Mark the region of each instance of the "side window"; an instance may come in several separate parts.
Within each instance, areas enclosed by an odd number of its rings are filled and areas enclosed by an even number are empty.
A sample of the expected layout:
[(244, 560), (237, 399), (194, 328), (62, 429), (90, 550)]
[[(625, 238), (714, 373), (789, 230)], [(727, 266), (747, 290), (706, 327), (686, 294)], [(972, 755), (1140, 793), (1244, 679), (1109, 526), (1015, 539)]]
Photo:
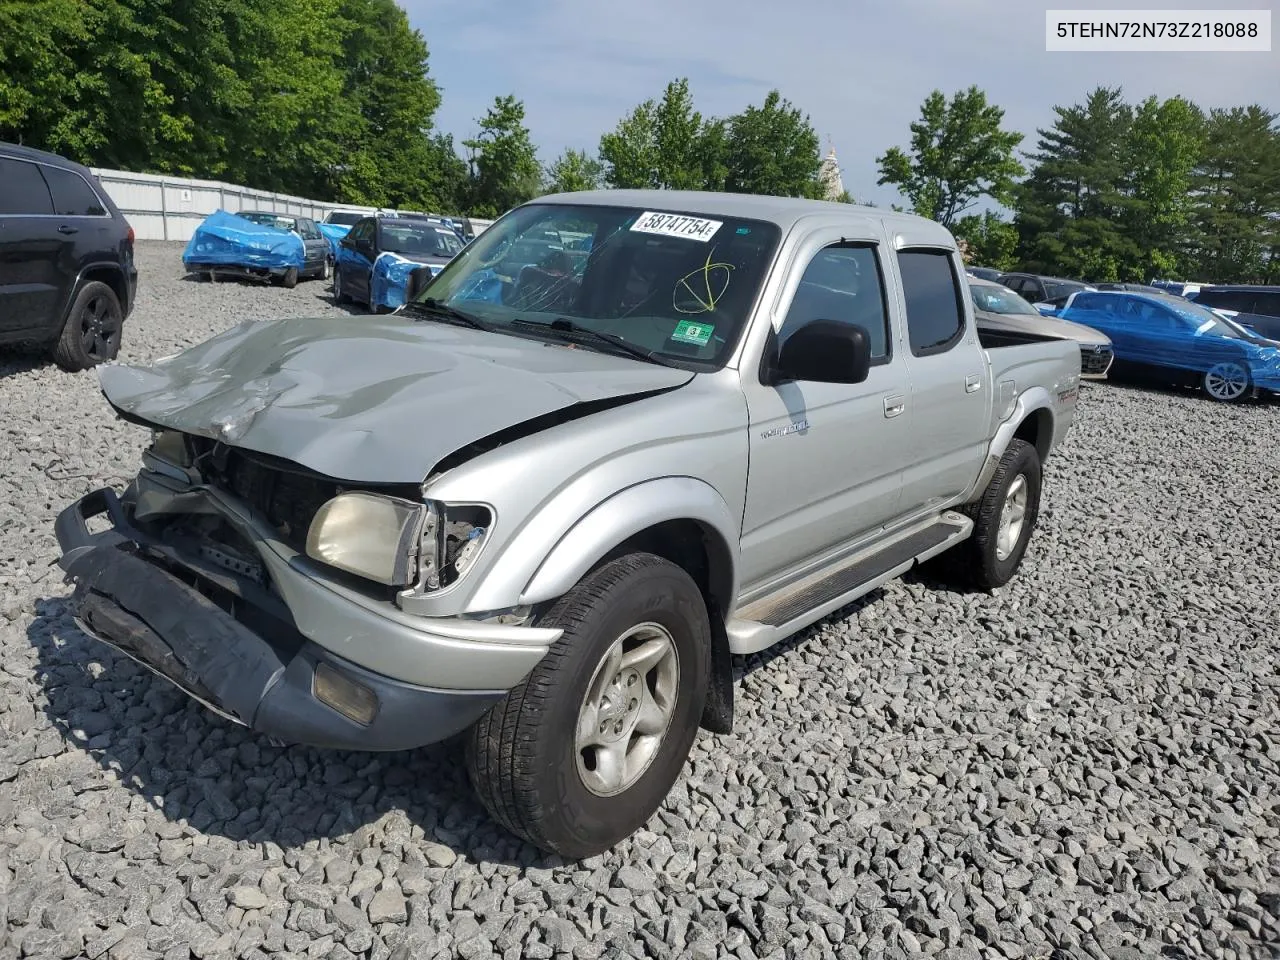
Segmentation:
[(42, 171), (52, 197), (56, 214), (62, 216), (105, 216), (107, 212), (100, 199), (82, 176), (73, 171), (51, 166), (42, 166)]
[(964, 334), (964, 313), (960, 282), (948, 252), (941, 250), (903, 250), (898, 253), (899, 271), (901, 275), (906, 309), (907, 331), (912, 354), (919, 357), (948, 351)]
[(832, 245), (818, 252), (806, 268), (794, 295), (778, 336), (779, 347), (797, 330), (816, 320), (831, 320), (863, 327), (868, 333), (872, 362), (887, 362), (890, 356), (890, 341), (883, 279), (875, 248), (870, 246)]
[(36, 164), (0, 156), (0, 215), (52, 215), (54, 210), (49, 190)]

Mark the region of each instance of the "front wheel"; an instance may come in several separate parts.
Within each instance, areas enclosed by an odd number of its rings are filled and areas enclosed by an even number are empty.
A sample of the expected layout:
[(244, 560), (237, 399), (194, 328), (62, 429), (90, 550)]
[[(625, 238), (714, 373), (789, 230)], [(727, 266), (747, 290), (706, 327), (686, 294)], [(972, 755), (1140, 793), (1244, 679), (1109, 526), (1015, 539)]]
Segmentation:
[(333, 283), (333, 297), (335, 304), (341, 305), (349, 301), (349, 298), (345, 292), (342, 281), (342, 274), (340, 270), (335, 269)]
[(555, 604), (538, 625), (563, 628), (563, 634), (525, 680), (474, 725), (467, 740), (466, 757), (470, 779), (489, 813), (512, 833), (548, 851), (576, 860), (605, 852), (645, 824), (662, 803), (683, 768), (699, 726), (709, 678), (711, 634), (706, 604), (695, 582), (682, 568), (652, 554), (634, 553), (598, 567)]
[(298, 282), (299, 276), (298, 268), (290, 266), (280, 278), (281, 285), (288, 289), (292, 289), (296, 287)]
[(1213, 399), (1223, 402), (1230, 402), (1238, 400), (1248, 391), (1250, 384), (1249, 370), (1242, 363), (1235, 361), (1223, 361), (1212, 366), (1204, 375), (1202, 383), (1205, 390)]

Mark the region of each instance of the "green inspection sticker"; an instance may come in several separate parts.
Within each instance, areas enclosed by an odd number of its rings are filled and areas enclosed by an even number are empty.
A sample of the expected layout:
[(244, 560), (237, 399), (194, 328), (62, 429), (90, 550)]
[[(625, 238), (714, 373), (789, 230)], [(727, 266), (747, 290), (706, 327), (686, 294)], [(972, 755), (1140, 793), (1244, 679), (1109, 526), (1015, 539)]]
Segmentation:
[(709, 341), (714, 331), (714, 325), (687, 320), (681, 320), (671, 335), (671, 339), (678, 342), (693, 344), (699, 346), (705, 346)]

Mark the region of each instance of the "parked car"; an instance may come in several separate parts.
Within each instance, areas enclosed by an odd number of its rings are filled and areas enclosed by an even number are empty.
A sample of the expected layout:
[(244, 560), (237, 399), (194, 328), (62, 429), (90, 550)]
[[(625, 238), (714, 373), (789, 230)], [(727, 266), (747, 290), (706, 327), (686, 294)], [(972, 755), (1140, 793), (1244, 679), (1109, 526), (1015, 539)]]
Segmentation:
[(242, 211), (237, 215), (254, 223), (290, 231), (300, 236), (304, 243), (304, 264), (299, 273), (300, 278), (312, 278), (328, 280), (331, 276), (335, 255), (332, 245), (314, 220), (304, 217), (264, 211)]
[(219, 209), (204, 219), (195, 229), (183, 252), (184, 267), (188, 273), (214, 280), (225, 275), (278, 283), (290, 289), (305, 277), (329, 277), (332, 262), (329, 243), (312, 220), (261, 211), (230, 212)]
[(1061, 308), (1072, 293), (1093, 288), (1080, 281), (1022, 273), (1005, 273), (1000, 275), (997, 281), (1015, 291), (1039, 310), (1046, 313)]
[(1096, 282), (1089, 285), (1094, 289), (1160, 294), (1168, 292), (1156, 287), (1138, 283), (1122, 282)]
[(0, 142), (0, 344), (33, 344), (48, 348), (57, 366), (76, 372), (117, 357), (125, 323), (134, 306), (138, 275), (134, 260), (134, 230), (91, 172), (83, 166), (50, 153)]
[[(993, 590), (1016, 575), (1038, 518), (1043, 463), (1068, 433), (1078, 401), (1079, 349), (1068, 340), (985, 346), (976, 330), (956, 241), (940, 224), (910, 215), (785, 198), (670, 191), (598, 191), (545, 196), (506, 213), (397, 312), (359, 326), (336, 317), (246, 323), (148, 367), (109, 366), (100, 378), (105, 397), (132, 422), (155, 429), (140, 472), (123, 493), (100, 488), (63, 510), (56, 523), (62, 566), (77, 588), (68, 603), (85, 630), (137, 658), (231, 720), (282, 740), (358, 751), (410, 749), (464, 732), (465, 761), (480, 798), (498, 821), (527, 841), (573, 859), (599, 854), (648, 822), (681, 772), (700, 725), (724, 732), (733, 724), (733, 656), (764, 650), (926, 560), (947, 552), (941, 573)], [(568, 275), (536, 260), (500, 277), (494, 268), (524, 237), (571, 225), (592, 230), (596, 253)], [(103, 514), (112, 528), (90, 534), (85, 520)]]
[(1003, 272), (995, 269), (978, 266), (966, 266), (966, 273), (977, 278), (988, 281), (997, 281)]
[(1194, 302), (1214, 310), (1270, 339), (1280, 339), (1280, 286), (1246, 285), (1216, 285), (1202, 288), (1188, 297)]
[(1205, 307), (1174, 295), (1100, 291), (1077, 293), (1059, 316), (1100, 330), (1111, 338), (1118, 368), (1122, 365), (1158, 375), (1174, 383), (1202, 387), (1209, 396), (1218, 401), (1235, 401), (1257, 391), (1280, 392), (1280, 344), (1251, 335)]
[(1081, 378), (1104, 380), (1113, 360), (1111, 341), (1106, 335), (1092, 328), (1043, 314), (1019, 295), (1004, 285), (970, 277), (968, 284), (975, 311), (977, 328), (981, 334), (1002, 334), (1026, 342), (1045, 338), (1068, 339), (1078, 343), (1081, 355)]
[(364, 304), (376, 311), (392, 310), (402, 304), (409, 273), (415, 268), (424, 265), (436, 272), (463, 248), (464, 244), (454, 231), (441, 224), (407, 218), (366, 217), (359, 221), (339, 243), (334, 280), (333, 295), (336, 303), (353, 302)]
[(1199, 291), (1211, 285), (1200, 283), (1155, 279), (1149, 284), (1164, 293), (1191, 298)]

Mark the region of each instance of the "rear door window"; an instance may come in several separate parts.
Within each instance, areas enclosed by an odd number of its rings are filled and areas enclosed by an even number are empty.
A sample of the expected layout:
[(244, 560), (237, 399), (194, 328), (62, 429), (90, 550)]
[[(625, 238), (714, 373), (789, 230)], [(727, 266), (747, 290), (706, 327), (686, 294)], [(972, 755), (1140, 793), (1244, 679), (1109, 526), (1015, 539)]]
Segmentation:
[(100, 199), (84, 178), (76, 172), (52, 166), (43, 166), (42, 171), (51, 193), (56, 214), (60, 216), (84, 217), (91, 216), (106, 216), (107, 212)]
[(898, 253), (898, 261), (906, 307), (908, 338), (913, 356), (919, 357), (945, 352), (958, 343), (964, 333), (964, 314), (962, 288), (949, 252), (942, 250), (905, 250)]
[(38, 215), (49, 216), (55, 212), (49, 189), (37, 164), (0, 156), (0, 215)]

